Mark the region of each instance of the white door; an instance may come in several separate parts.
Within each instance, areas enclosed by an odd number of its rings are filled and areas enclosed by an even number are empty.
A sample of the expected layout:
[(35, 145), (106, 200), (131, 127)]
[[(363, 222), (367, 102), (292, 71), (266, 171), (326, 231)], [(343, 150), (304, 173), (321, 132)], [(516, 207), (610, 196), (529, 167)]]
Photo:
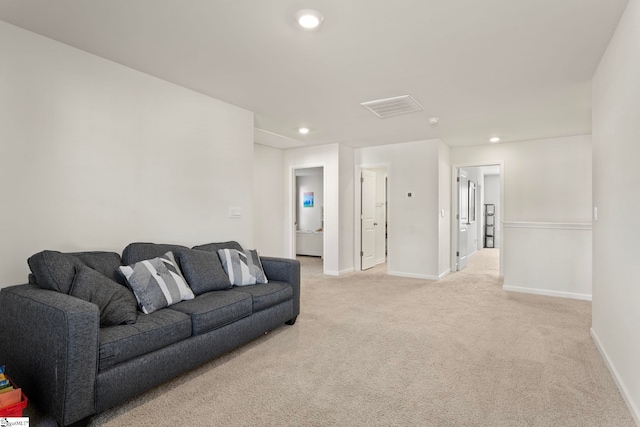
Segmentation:
[(457, 216), (458, 220), (457, 258), (456, 266), (458, 271), (463, 269), (467, 266), (468, 256), (468, 235), (467, 231), (469, 222), (468, 215), (468, 176), (465, 170), (459, 169), (458, 172), (458, 212)]
[(375, 230), (376, 224), (375, 220), (376, 208), (376, 173), (368, 170), (362, 170), (361, 179), (361, 269), (365, 270), (375, 266), (375, 239), (376, 235)]

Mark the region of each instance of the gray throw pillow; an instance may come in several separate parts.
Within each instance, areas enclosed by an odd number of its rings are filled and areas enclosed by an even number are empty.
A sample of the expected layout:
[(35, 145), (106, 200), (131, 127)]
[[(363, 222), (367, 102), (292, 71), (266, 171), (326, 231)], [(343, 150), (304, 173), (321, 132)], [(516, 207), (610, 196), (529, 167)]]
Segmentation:
[(240, 251), (233, 249), (220, 249), (218, 253), (224, 269), (233, 285), (238, 286), (243, 286), (257, 284), (264, 284), (268, 282), (259, 257), (256, 250), (250, 250)]
[(64, 253), (56, 251), (46, 250), (31, 256), (28, 260), (28, 264), (35, 278), (35, 282), (42, 288), (69, 294), (71, 286), (78, 268), (86, 266), (94, 270), (119, 283), (124, 284), (118, 274), (118, 268), (121, 264), (121, 260), (120, 255), (112, 252), (86, 252)]
[(139, 307), (146, 315), (160, 309), (177, 303), (183, 300), (189, 300), (195, 297), (192, 291), (187, 284), (180, 270), (172, 252), (168, 252), (161, 257), (141, 261), (129, 266), (121, 266), (120, 270), (137, 299)]
[(100, 313), (100, 327), (112, 326), (122, 324), (132, 324), (136, 322), (137, 316), (137, 305), (136, 300), (132, 292), (124, 286), (119, 284), (95, 270), (85, 266), (78, 267), (71, 287), (70, 295), (92, 303), (98, 306)]
[(190, 249), (181, 249), (175, 253), (185, 278), (195, 295), (199, 295), (206, 292), (230, 288), (232, 285), (225, 271), (222, 266), (220, 259), (217, 253)]

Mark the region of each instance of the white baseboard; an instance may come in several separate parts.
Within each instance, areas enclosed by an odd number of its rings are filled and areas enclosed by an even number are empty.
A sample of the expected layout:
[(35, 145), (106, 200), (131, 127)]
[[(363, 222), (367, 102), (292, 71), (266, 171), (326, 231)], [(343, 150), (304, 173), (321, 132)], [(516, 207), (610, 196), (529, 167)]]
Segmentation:
[(595, 331), (591, 327), (590, 332), (591, 336), (605, 363), (614, 380), (637, 426), (640, 426), (640, 412), (637, 406), (631, 397), (629, 392), (616, 369), (612, 363), (606, 351), (599, 340)]
[(475, 250), (470, 254), (467, 255), (467, 259), (469, 259), (478, 253), (478, 250), (477, 249)]
[(355, 271), (354, 267), (352, 267), (350, 268), (338, 271), (323, 271), (323, 274), (333, 276), (339, 276), (350, 273)]
[(375, 261), (376, 266), (377, 265), (381, 264), (386, 262), (386, 259), (384, 258), (380, 259)]
[(566, 292), (540, 289), (511, 286), (504, 285), (503, 290), (507, 291), (540, 295), (557, 297), (574, 299), (581, 300), (592, 301), (592, 295)]
[(387, 275), (402, 277), (421, 279), (427, 280), (431, 280), (435, 281), (440, 280), (438, 276), (409, 273), (404, 272), (388, 271)]
[(441, 279), (445, 277), (446, 276), (452, 272), (450, 271), (452, 270), (448, 269), (439, 275), (439, 279)]

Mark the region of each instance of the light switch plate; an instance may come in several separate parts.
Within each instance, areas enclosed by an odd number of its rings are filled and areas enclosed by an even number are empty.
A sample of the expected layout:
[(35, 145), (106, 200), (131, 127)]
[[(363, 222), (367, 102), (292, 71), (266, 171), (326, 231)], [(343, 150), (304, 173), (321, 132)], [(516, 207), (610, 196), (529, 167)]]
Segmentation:
[(237, 219), (241, 218), (242, 213), (242, 209), (239, 207), (230, 207), (229, 210), (229, 218), (232, 218)]

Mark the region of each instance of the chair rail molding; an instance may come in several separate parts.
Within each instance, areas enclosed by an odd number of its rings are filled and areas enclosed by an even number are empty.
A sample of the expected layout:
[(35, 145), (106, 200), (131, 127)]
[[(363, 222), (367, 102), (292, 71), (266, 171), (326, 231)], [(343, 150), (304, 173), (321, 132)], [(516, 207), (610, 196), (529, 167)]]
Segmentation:
[(502, 221), (503, 228), (517, 228), (540, 229), (549, 229), (572, 230), (592, 230), (592, 223), (568, 223), (546, 222), (534, 222), (512, 221)]

